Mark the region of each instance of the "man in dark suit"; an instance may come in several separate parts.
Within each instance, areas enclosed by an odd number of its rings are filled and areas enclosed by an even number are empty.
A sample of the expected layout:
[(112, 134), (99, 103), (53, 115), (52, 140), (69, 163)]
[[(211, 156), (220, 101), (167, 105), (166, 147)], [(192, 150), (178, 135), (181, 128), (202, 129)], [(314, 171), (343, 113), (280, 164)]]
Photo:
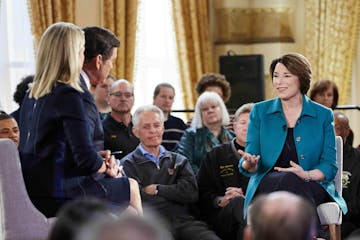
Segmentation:
[(97, 26), (92, 26), (90, 27), (85, 27), (83, 30), (85, 34), (85, 49), (84, 56), (85, 54), (84, 64), (82, 69), (80, 78), (81, 86), (84, 91), (83, 97), (85, 109), (87, 114), (89, 125), (93, 142), (97, 150), (100, 151), (104, 149), (104, 134), (99, 113), (95, 104), (94, 99), (89, 90), (90, 86), (95, 86), (100, 83), (104, 82), (109, 74), (117, 55), (117, 50), (120, 45), (120, 42), (114, 34), (108, 30)]

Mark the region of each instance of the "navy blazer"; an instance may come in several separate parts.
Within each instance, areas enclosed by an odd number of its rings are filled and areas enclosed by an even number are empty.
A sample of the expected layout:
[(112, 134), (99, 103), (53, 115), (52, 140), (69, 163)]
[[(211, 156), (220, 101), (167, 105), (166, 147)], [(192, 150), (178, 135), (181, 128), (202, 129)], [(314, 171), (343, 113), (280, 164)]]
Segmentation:
[[(337, 170), (335, 140), (335, 135), (332, 111), (312, 101), (307, 97), (303, 95), (303, 104), (301, 114), (294, 128), (294, 139), (299, 165), (306, 171), (314, 169), (318, 169), (325, 175), (325, 179), (318, 182), (327, 192), (332, 199), (337, 202), (344, 213), (346, 213), (347, 209), (345, 201), (335, 190), (334, 180)], [(245, 151), (251, 154), (260, 155), (260, 159), (258, 163), (258, 170), (254, 173), (246, 172), (242, 167), (243, 157), (239, 164), (239, 169), (245, 176), (251, 176), (247, 189), (244, 210), (246, 216), (246, 209), (254, 196), (259, 185), (262, 179), (274, 166), (281, 153), (286, 139), (287, 131), (287, 125), (282, 108), (281, 101), (278, 97), (271, 100), (265, 101), (255, 104), (250, 114), (250, 119), (247, 134), (246, 147)]]
[(24, 100), (21, 108), (20, 117), (20, 122), (21, 130), (19, 150), (24, 178), (28, 192), (31, 197), (44, 197), (67, 198), (76, 197), (71, 194), (72, 189), (80, 180), (85, 178), (98, 171), (103, 163), (102, 158), (96, 151), (90, 134), (91, 130), (91, 126), (88, 122), (86, 115), (86, 108), (83, 99), (84, 94), (78, 91), (67, 84), (58, 83), (53, 89), (52, 92), (36, 100), (34, 98), (30, 99), (27, 94)]
[(90, 129), (91, 138), (94, 144), (97, 151), (100, 151), (104, 149), (104, 133), (100, 115), (96, 106), (95, 103), (94, 99), (87, 87), (85, 81), (81, 75), (80, 76), (80, 84), (84, 92), (81, 96), (83, 100), (85, 109), (85, 113), (88, 119), (88, 121)]

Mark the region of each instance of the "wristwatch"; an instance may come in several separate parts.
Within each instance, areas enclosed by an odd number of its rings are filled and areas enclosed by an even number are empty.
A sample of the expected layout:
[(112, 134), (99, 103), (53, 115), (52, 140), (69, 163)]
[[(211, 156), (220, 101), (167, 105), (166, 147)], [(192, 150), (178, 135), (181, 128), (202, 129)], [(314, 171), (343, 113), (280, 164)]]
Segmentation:
[(313, 179), (312, 178), (310, 174), (310, 171), (306, 171), (307, 175), (305, 179), (304, 180), (305, 182), (309, 182)]
[(156, 188), (154, 194), (155, 195), (159, 194), (158, 193), (158, 185), (156, 185)]

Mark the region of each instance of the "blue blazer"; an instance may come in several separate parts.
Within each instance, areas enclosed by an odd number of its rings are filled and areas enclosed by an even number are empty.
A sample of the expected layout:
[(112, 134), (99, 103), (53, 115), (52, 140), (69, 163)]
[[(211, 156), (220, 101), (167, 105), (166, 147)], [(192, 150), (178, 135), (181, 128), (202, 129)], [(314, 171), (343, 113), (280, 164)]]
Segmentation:
[(78, 184), (98, 171), (102, 164), (102, 159), (95, 149), (90, 132), (92, 130), (87, 118), (83, 100), (84, 93), (78, 91), (66, 84), (59, 83), (53, 88), (52, 92), (36, 100), (27, 96), (25, 98), (22, 105), (20, 115), (20, 122), (21, 130), (19, 150), (24, 178), (28, 192), (31, 197), (50, 197), (62, 199), (75, 197), (79, 195)]
[[(294, 128), (294, 139), (299, 163), (304, 170), (318, 169), (325, 175), (325, 179), (318, 182), (326, 191), (333, 200), (337, 202), (344, 213), (347, 213), (347, 207), (343, 198), (336, 192), (334, 182), (337, 171), (335, 140), (335, 135), (332, 111), (312, 101), (307, 97), (303, 95), (303, 106), (301, 114)], [(247, 189), (244, 208), (244, 213), (246, 216), (246, 210), (254, 195), (262, 179), (274, 166), (281, 153), (286, 139), (287, 131), (287, 125), (282, 108), (281, 102), (280, 98), (277, 98), (255, 104), (250, 114), (250, 119), (247, 134), (246, 148), (245, 151), (251, 154), (258, 155), (261, 157), (258, 163), (258, 170), (254, 173), (247, 172), (242, 167), (243, 157), (239, 163), (239, 170), (245, 175), (251, 177)]]

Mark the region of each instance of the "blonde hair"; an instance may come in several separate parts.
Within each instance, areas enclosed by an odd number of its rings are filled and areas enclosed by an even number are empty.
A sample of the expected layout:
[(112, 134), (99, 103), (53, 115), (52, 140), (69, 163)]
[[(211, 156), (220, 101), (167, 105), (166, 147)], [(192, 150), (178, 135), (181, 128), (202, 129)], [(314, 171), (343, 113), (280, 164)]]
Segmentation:
[(79, 84), (79, 68), (81, 63), (80, 57), (81, 51), (84, 47), (85, 39), (83, 31), (77, 26), (71, 23), (61, 22), (50, 25), (41, 37), (37, 52), (36, 61), (36, 67), (33, 87), (31, 88), (29, 97), (37, 99), (51, 92), (54, 86), (58, 82), (68, 84), (77, 90), (81, 92), (83, 91)]

